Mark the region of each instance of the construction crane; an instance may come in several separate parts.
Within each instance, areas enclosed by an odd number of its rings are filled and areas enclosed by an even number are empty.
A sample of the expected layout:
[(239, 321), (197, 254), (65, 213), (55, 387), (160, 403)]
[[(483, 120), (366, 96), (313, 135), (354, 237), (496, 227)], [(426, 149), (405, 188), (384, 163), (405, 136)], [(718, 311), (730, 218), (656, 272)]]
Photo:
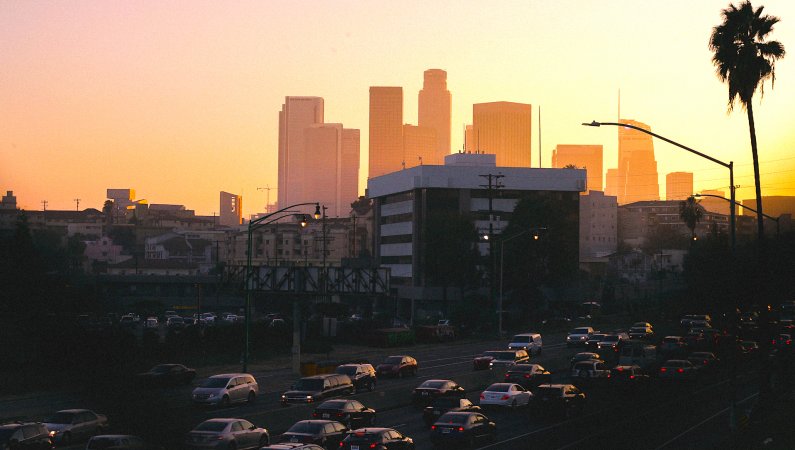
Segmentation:
[(270, 193), (271, 189), (277, 190), (276, 189), (278, 188), (270, 188), (268, 184), (266, 184), (266, 187), (257, 187), (257, 190), (263, 190), (267, 192), (267, 194), (265, 210), (266, 213), (270, 213)]

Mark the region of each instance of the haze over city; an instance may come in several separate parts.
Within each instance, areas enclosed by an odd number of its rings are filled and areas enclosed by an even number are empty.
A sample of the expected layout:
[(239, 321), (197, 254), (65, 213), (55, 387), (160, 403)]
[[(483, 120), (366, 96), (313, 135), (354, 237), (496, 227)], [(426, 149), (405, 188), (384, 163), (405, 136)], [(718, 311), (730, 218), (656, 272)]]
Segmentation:
[[(45, 199), (49, 209), (74, 209), (76, 197), (84, 207), (102, 208), (107, 188), (131, 188), (151, 202), (182, 204), (202, 215), (218, 212), (218, 191), (236, 192), (244, 197), (244, 217), (263, 210), (267, 195), (257, 187), (277, 187), (278, 115), (286, 96), (316, 96), (324, 98), (326, 122), (361, 130), (359, 190), (363, 195), (367, 180), (369, 89), (372, 85), (403, 87), (403, 122), (417, 124), (417, 99), (426, 69), (445, 69), (452, 100), (451, 152), (463, 148), (464, 124), (472, 124), (472, 104), (503, 101), (532, 104), (532, 167), (538, 167), (538, 110), (541, 106), (541, 166), (551, 167), (552, 150), (559, 144), (604, 145), (604, 169), (617, 166), (617, 129), (581, 127), (580, 122), (617, 120), (620, 95), (621, 117), (646, 123), (656, 132), (736, 166), (737, 199), (754, 198), (747, 117), (740, 107), (727, 115), (727, 87), (716, 78), (707, 39), (728, 1), (696, 2), (512, 2), (495, 5), (478, 2), (236, 2), (232, 4), (209, 2), (6, 2), (0, 5), (0, 48), (5, 66), (0, 77), (0, 191), (13, 190), (22, 209), (41, 209)], [(795, 63), (786, 57), (776, 64), (776, 83), (754, 98), (763, 195), (795, 195), (795, 128), (791, 127), (795, 103)], [(725, 169), (655, 140), (661, 197), (667, 172), (694, 172), (694, 189), (728, 189)], [(788, 1), (766, 1), (765, 12), (783, 18), (770, 37), (785, 43), (795, 42), (795, 5)]]

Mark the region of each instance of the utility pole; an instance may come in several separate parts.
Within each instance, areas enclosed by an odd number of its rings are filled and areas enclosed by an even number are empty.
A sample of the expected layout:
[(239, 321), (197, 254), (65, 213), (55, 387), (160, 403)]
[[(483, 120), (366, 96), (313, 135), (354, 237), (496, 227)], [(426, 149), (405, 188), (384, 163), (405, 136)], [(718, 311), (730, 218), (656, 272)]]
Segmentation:
[(79, 198), (74, 198), (76, 199), (72, 199), (76, 202), (76, 211), (79, 211), (79, 204), (81, 199)]
[(355, 214), (352, 215), (353, 227), (353, 232), (352, 253), (351, 257), (356, 258), (356, 220), (357, 218)]
[(47, 200), (42, 200), (41, 203), (43, 207), (43, 211), (46, 211), (46, 209), (48, 202)]
[[(480, 186), (481, 187), (487, 188), (488, 200), (489, 222), (488, 242), (489, 244), (489, 256), (491, 260), (491, 266), (489, 280), (489, 300), (493, 303), (494, 280), (496, 269), (496, 260), (494, 252), (494, 234), (493, 223), (494, 219), (493, 210), (493, 204), (494, 190), (505, 187), (498, 181), (505, 176), (501, 174), (490, 174), (481, 174), (480, 177), (487, 179), (488, 183)], [(501, 309), (498, 313), (500, 318), (502, 314)]]

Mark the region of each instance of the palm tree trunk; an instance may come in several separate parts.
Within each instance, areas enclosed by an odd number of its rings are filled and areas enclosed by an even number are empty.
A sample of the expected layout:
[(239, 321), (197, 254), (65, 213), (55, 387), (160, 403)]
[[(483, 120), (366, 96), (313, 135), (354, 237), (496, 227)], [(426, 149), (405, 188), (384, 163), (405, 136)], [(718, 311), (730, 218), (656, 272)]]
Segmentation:
[(755, 181), (757, 218), (758, 232), (758, 238), (760, 241), (764, 239), (764, 222), (762, 206), (762, 200), (759, 168), (757, 142), (755, 132), (755, 127), (752, 106), (752, 101), (747, 102), (747, 111), (752, 151), (754, 173)]

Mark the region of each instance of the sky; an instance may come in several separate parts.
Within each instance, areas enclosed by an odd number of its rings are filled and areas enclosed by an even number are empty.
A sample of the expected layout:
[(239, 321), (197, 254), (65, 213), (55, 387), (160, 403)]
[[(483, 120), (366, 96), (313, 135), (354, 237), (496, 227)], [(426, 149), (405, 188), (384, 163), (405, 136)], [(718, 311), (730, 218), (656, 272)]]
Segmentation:
[[(268, 193), (260, 188), (277, 186), (278, 113), (286, 96), (319, 96), (325, 99), (325, 120), (361, 130), (360, 194), (365, 192), (367, 174), (369, 86), (403, 86), (405, 123), (417, 124), (417, 97), (426, 68), (446, 69), (452, 98), (452, 150), (462, 149), (464, 124), (471, 123), (473, 103), (509, 101), (533, 104), (532, 165), (538, 167), (538, 107), (541, 111), (541, 166), (548, 167), (556, 144), (603, 144), (605, 169), (617, 166), (617, 129), (582, 127), (581, 122), (617, 120), (620, 90), (621, 117), (648, 123), (655, 132), (721, 160), (735, 162), (738, 200), (755, 197), (747, 116), (739, 106), (729, 114), (727, 88), (715, 75), (707, 40), (728, 0), (635, 0), (631, 1), (533, 0), (495, 2), (455, 0), (278, 1), (141, 0), (131, 1), (6, 1), (0, 2), (0, 193), (13, 190), (20, 208), (34, 210), (70, 209), (101, 208), (108, 188), (131, 188), (150, 203), (182, 204), (202, 215), (218, 214), (220, 190), (243, 195), (244, 215), (264, 211)], [(795, 195), (795, 53), (778, 61), (775, 86), (755, 95), (753, 106), (757, 131), (763, 195)], [(695, 189), (728, 189), (728, 170), (663, 142), (654, 141), (662, 196), (667, 172), (693, 171)], [(795, 3), (790, 0), (753, 1), (781, 19), (770, 36), (795, 52)]]

